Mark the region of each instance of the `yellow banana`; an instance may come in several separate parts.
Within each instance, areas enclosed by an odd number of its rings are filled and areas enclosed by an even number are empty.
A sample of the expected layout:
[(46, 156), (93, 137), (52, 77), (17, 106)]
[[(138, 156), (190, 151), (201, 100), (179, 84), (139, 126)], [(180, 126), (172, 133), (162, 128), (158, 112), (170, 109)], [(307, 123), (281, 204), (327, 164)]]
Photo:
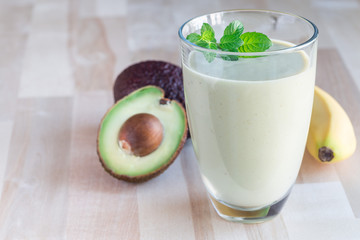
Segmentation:
[(315, 86), (315, 90), (313, 107), (311, 120), (307, 143), (307, 148), (310, 154), (320, 162), (333, 163), (343, 160), (349, 157), (354, 153), (356, 146), (356, 139), (354, 129), (348, 116), (339, 103), (330, 95), (319, 87)]

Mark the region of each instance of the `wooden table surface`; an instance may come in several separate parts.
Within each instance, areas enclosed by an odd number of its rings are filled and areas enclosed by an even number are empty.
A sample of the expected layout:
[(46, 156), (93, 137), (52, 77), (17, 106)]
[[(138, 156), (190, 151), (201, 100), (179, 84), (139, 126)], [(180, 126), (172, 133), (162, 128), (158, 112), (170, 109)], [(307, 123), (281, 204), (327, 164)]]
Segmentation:
[(191, 142), (189, 141), (175, 162), (165, 173), (150, 181), (142, 184), (131, 184), (114, 179), (101, 168), (96, 152), (96, 137), (99, 123), (106, 110), (113, 104), (112, 85), (117, 74), (132, 63), (150, 59), (165, 60), (179, 65), (179, 43), (177, 32), (180, 25), (190, 17), (223, 9), (246, 8), (270, 9), (291, 12), (304, 16), (316, 23), (320, 31), (318, 58), (317, 84), (332, 94), (343, 106), (350, 116), (360, 143), (360, 66), (360, 0), (354, 0), (251, 0), (183, 1), (147, 0), (0, 0), (0, 226), (0, 239), (184, 239), (188, 240), (195, 239), (327, 239), (360, 239), (360, 145), (350, 159), (334, 165), (322, 165), (314, 161), (306, 151), (299, 176), (289, 199), (280, 216), (266, 223), (249, 225), (227, 222), (218, 217), (209, 202), (199, 176)]

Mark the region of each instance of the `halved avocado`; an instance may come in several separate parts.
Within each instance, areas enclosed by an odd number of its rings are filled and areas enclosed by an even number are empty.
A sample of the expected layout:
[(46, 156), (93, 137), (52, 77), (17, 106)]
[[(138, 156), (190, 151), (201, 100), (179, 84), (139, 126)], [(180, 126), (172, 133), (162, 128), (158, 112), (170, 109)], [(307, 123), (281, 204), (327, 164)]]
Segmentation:
[(140, 182), (148, 180), (162, 173), (175, 159), (181, 150), (186, 140), (187, 134), (187, 123), (185, 111), (181, 104), (174, 100), (164, 98), (164, 92), (161, 88), (154, 86), (146, 86), (133, 92), (116, 102), (114, 106), (110, 108), (103, 118), (99, 128), (97, 142), (97, 151), (101, 162), (105, 170), (113, 176), (119, 179), (132, 182)]

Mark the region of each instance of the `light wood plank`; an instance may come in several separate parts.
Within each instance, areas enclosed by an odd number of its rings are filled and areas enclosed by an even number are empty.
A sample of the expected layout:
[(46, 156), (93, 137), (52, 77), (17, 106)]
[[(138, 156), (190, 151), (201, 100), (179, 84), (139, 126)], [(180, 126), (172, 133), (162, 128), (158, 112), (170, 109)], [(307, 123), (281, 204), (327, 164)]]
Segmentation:
[(4, 182), (5, 171), (8, 159), (8, 153), (10, 146), (11, 137), (13, 128), (13, 122), (11, 121), (3, 121), (1, 122), (0, 123), (0, 171), (0, 198), (1, 200), (3, 186)]
[(318, 239), (335, 240), (343, 239), (352, 240), (356, 240), (360, 239), (360, 223), (359, 219), (353, 220), (338, 220), (336, 219), (332, 221), (315, 220), (315, 221), (310, 218), (302, 221), (298, 223), (290, 228), (288, 226), (290, 233), (290, 240), (305, 240), (303, 239), (311, 240), (320, 240)]
[(126, 15), (127, 13), (127, 0), (97, 0), (96, 3), (96, 15), (103, 18), (114, 17), (121, 17)]
[(104, 31), (108, 45), (111, 51), (115, 58), (114, 65), (113, 74), (111, 79), (113, 83), (118, 75), (122, 71), (132, 63), (131, 55), (128, 48), (127, 33), (128, 24), (127, 23), (126, 18), (122, 17), (120, 18), (108, 18), (102, 19), (102, 23), (104, 27)]
[(71, 5), (72, 4), (74, 4), (78, 6), (76, 8), (79, 14), (80, 19), (87, 18), (114, 18), (123, 17), (127, 15), (127, 9), (128, 1), (126, 0), (80, 0), (76, 1), (72, 1)]
[(109, 46), (104, 26), (101, 20), (89, 13), (90, 16), (86, 15), (86, 17), (82, 16), (81, 9), (79, 4), (84, 2), (70, 2), (70, 9), (69, 23), (70, 33), (70, 40), (71, 56), (70, 60), (74, 71), (74, 78), (75, 86), (77, 91), (107, 90), (111, 88), (113, 81), (115, 60), (115, 56)]
[(68, 98), (54, 98), (50, 99), (25, 99), (18, 102), (18, 107), (14, 123), (3, 187), (3, 194), (0, 203), (1, 207), (0, 216), (0, 239), (48, 239), (65, 237), (64, 232), (66, 212), (67, 180), (69, 161), (70, 136), (72, 101)]
[(284, 219), (287, 225), (294, 224), (294, 226), (305, 219), (314, 220), (320, 220), (325, 218), (334, 220), (338, 219), (339, 221), (343, 219), (355, 219), (355, 217), (344, 190), (340, 182), (328, 182), (324, 183), (313, 183), (295, 184), (282, 213)]
[(135, 3), (128, 6), (128, 16), (127, 14), (128, 23), (131, 27), (128, 30), (128, 38), (129, 48), (131, 52), (137, 51), (153, 49), (162, 49), (164, 50), (173, 49), (174, 45), (173, 42), (177, 40), (177, 36), (174, 28), (170, 28), (172, 19), (172, 12), (171, 14), (169, 3), (163, 2), (162, 8), (158, 8), (153, 2), (143, 1), (139, 4)]
[(21, 73), (21, 69), (22, 59), (25, 47), (26, 37), (22, 35), (0, 35), (0, 47), (1, 51), (0, 58), (0, 107), (0, 120), (2, 121), (13, 120), (15, 113), (17, 105), (17, 96), (19, 85)]
[(43, 33), (50, 34), (50, 33), (57, 34), (67, 34), (68, 30), (67, 16), (68, 12), (68, 1), (53, 1), (39, 1), (35, 2), (32, 12), (31, 21), (31, 34), (45, 34)]
[[(359, 21), (360, 4), (350, 0), (344, 3), (349, 2), (350, 6), (346, 9), (336, 8), (329, 9), (325, 12), (321, 12), (320, 15), (323, 21), (327, 23), (324, 27), (330, 34), (330, 38), (334, 39), (334, 42), (339, 55), (341, 56), (342, 64), (345, 67), (355, 83), (358, 90), (360, 89), (360, 72), (359, 63), (360, 45), (358, 40), (360, 37), (360, 19)], [(339, 26), (337, 27), (331, 27), (333, 26)]]
[[(29, 32), (29, 21), (31, 17), (32, 3), (30, 2), (21, 4), (17, 3), (13, 4), (9, 4), (9, 1), (5, 2), (0, 2), (0, 35), (4, 37), (5, 36), (20, 36), (25, 34)], [(2, 50), (6, 50), (4, 47)]]
[(327, 183), (296, 184), (293, 189), (288, 201), (283, 210), (282, 215), (286, 224), (290, 238), (291, 239), (358, 239), (360, 234), (359, 219), (355, 219), (355, 217), (350, 206), (342, 185), (338, 182), (329, 182)]
[(0, 121), (13, 120), (17, 104), (17, 94), (20, 80), (23, 57), (26, 41), (26, 35), (29, 30), (29, 22), (31, 15), (31, 4), (16, 6), (18, 5), (7, 5), (1, 2), (0, 9), (0, 84)]
[[(72, 80), (72, 70), (69, 62), (67, 24), (68, 1), (63, 1), (59, 2), (42, 2), (36, 3), (33, 9), (31, 24), (32, 30), (27, 41), (19, 91), (18, 95), (20, 98), (31, 97), (67, 96), (72, 95), (74, 90), (74, 84)], [(46, 19), (51, 16), (49, 23)]]
[[(70, 14), (70, 18), (72, 18), (74, 13), (80, 18), (78, 19), (93, 18), (97, 17), (96, 12), (96, 0), (76, 0), (70, 2), (70, 10), (72, 13)], [(72, 19), (73, 21), (75, 20), (73, 19)]]

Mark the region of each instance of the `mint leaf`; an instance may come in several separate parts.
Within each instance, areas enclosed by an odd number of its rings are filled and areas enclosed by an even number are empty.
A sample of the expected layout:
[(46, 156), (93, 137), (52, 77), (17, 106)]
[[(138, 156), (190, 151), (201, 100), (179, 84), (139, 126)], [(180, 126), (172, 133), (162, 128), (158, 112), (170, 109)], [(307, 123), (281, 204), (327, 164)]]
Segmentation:
[(244, 28), (244, 27), (240, 20), (234, 20), (226, 27), (224, 31), (224, 35), (233, 35), (238, 34), (239, 37), (243, 32)]
[(199, 46), (211, 49), (217, 49), (216, 44), (215, 34), (213, 29), (209, 24), (205, 23), (203, 23), (201, 30), (201, 37), (199, 41), (198, 41), (200, 45)]
[(210, 31), (205, 31), (205, 32), (201, 34), (201, 39), (205, 41), (212, 41), (216, 42), (216, 40), (214, 36), (214, 33)]
[(201, 35), (204, 35), (205, 32), (211, 32), (213, 37), (214, 37), (215, 33), (212, 27), (207, 23), (203, 23), (202, 27), (201, 28)]
[(238, 48), (239, 52), (262, 52), (266, 50), (272, 46), (272, 43), (270, 39), (264, 34), (256, 32), (247, 32), (243, 34), (239, 37), (243, 40), (243, 45), (242, 45)]
[(223, 50), (227, 51), (231, 51), (235, 49), (237, 52), (237, 50), (243, 43), (242, 38), (241, 40), (240, 35), (235, 34), (233, 35), (224, 35), (220, 40), (220, 42), (219, 47)]
[(186, 38), (186, 39), (195, 44), (196, 42), (200, 40), (201, 36), (199, 34), (195, 33), (193, 33), (189, 34)]
[(217, 49), (216, 40), (214, 41), (209, 41), (201, 39), (195, 43), (198, 45), (198, 46), (210, 49)]

